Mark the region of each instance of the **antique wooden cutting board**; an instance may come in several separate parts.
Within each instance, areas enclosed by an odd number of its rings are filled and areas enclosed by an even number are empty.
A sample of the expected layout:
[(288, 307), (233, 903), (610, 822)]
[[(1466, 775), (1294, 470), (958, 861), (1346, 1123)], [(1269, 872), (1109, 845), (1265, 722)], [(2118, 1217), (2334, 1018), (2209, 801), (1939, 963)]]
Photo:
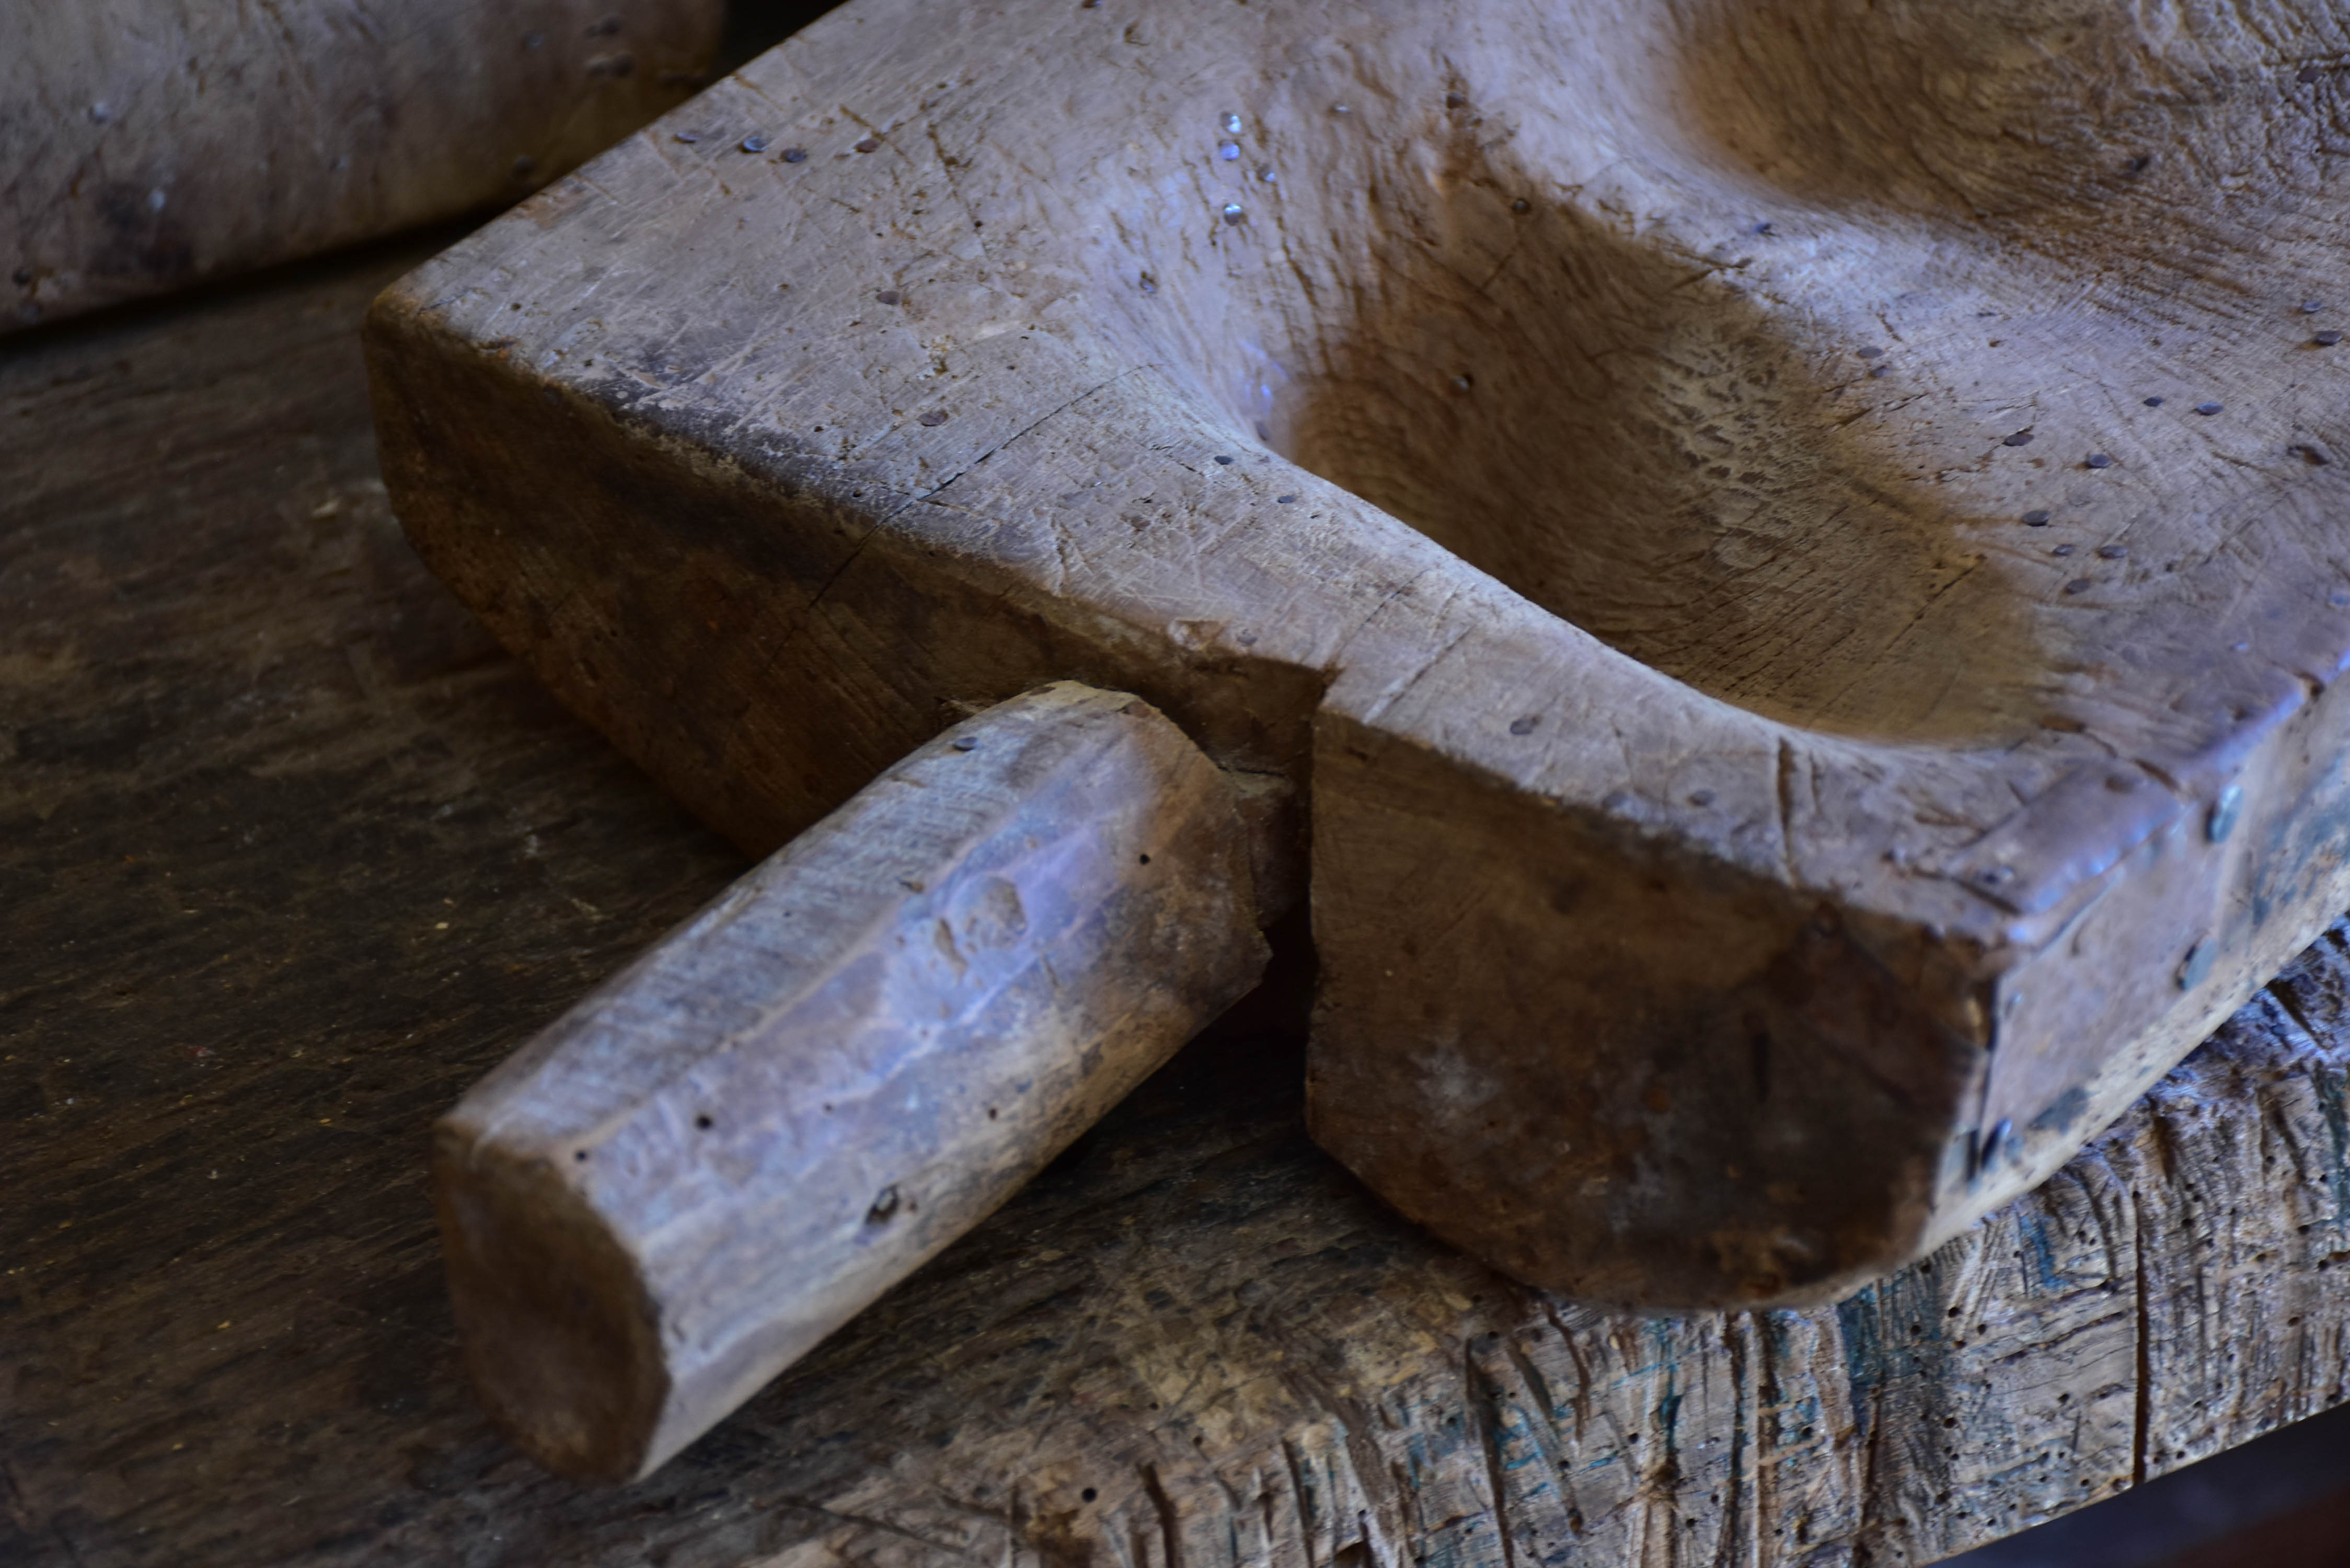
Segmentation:
[(2340, 671), (2350, 650), (2334, 303), (2350, 304), (2326, 161), (2346, 24), (2316, 3), (2113, 14), (2054, 0), (1636, 4), (964, 5), (858, 0), (413, 275), (378, 304), (370, 340), (388, 483), (424, 557), (555, 690), (697, 811), (750, 848), (773, 849), (950, 723), (1066, 678), (1140, 694), (1248, 789), (1263, 918), (1309, 898), (1323, 978), (1308, 1089), (1315, 1136), (1408, 1216), (1531, 1282), (1595, 1302), (1681, 1309), (1819, 1303), (1887, 1272), (2046, 1175), (2317, 931), (2350, 892)]

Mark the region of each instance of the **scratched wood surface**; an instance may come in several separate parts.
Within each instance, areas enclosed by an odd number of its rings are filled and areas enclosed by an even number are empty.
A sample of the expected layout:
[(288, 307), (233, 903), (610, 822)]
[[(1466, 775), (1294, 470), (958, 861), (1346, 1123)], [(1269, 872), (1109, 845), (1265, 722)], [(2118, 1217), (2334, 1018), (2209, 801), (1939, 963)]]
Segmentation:
[(648, 1483), (587, 1490), (543, 1475), (493, 1436), (462, 1382), (424, 1182), (430, 1122), (483, 1072), (743, 868), (507, 662), (408, 556), (377, 483), (354, 331), (364, 300), (421, 249), (23, 341), (0, 380), (0, 1560), (10, 1563), (901, 1564), (979, 1561), (1066, 1568), (1917, 1563), (2008, 1532), (2341, 1401), (2350, 1248), (2350, 957), (2337, 930), (2054, 1179), (1880, 1288), (1818, 1312), (1645, 1321), (1592, 1314), (1515, 1287), (1400, 1223), (1305, 1138), (1297, 975), (1184, 1054), (1022, 1197)]

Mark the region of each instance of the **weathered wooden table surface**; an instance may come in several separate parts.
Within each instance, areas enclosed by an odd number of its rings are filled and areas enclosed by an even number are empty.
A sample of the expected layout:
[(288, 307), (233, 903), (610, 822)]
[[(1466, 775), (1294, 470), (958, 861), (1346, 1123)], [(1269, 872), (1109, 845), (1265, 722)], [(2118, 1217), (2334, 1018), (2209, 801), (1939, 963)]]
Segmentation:
[(364, 300), (430, 245), (280, 275), (234, 293), (22, 340), (0, 369), (0, 1561), (13, 1564), (1035, 1563), (1065, 1567), (1924, 1563), (2110, 1493), (2342, 1400), (2350, 1234), (2350, 954), (2338, 929), (2054, 1180), (1899, 1277), (1831, 1311), (1669, 1321), (1607, 1318), (1530, 1293), (1438, 1247), (1390, 1217), (1302, 1136), (1299, 976), (1193, 1047), (1036, 1186), (649, 1483), (598, 1493), (545, 1478), (491, 1436), (461, 1384), (422, 1177), (430, 1119), (538, 1025), (741, 870), (740, 861), (550, 704), (416, 566), (378, 485), (354, 331)]

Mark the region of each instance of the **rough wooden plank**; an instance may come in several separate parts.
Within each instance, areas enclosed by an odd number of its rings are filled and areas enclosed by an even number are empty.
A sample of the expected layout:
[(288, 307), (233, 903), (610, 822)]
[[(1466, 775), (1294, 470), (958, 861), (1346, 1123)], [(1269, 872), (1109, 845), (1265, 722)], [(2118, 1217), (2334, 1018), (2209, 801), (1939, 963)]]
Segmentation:
[(0, 332), (515, 201), (628, 133), (701, 85), (718, 40), (723, 0), (309, 0), (286, 5), (219, 5), (199, 0), (78, 0), (16, 7), (0, 71)]
[(707, 819), (752, 847), (787, 837), (957, 711), (1059, 677), (1141, 691), (1227, 763), (1311, 792), (1313, 902), (1325, 992), (1314, 1071), (1315, 1136), (1404, 1212), (1526, 1279), (1588, 1300), (1678, 1309), (1815, 1305), (1916, 1258), (2056, 1168), (2350, 903), (2350, 568), (2340, 550), (2343, 359), (2311, 334), (2350, 293), (2330, 151), (2350, 32), (2328, 0), (2080, 20), (2072, 5), (1778, 0), (1459, 0), (1451, 5), (856, 1), (677, 111), (699, 143), (634, 140), (458, 247), (387, 296), (373, 327), (388, 482), (422, 555), (556, 692)]
[(436, 1200), (471, 1378), (500, 1428), (542, 1463), (576, 1479), (623, 1482), (648, 1474), (1002, 1203), (1263, 977), (1265, 952), (1235, 792), (1178, 728), (1132, 696), (1062, 681), (985, 711), (902, 761), (573, 1009), (472, 1091), (436, 1127)]
[(650, 1481), (610, 1493), (548, 1479), (490, 1431), (463, 1380), (424, 1181), (430, 1123), (481, 1073), (744, 868), (542, 697), (409, 558), (375, 485), (353, 329), (395, 259), (47, 342), (0, 368), (0, 466), (24, 481), (0, 497), (0, 1556), (14, 1564), (573, 1564), (723, 1568), (790, 1561), (1170, 1563), (1286, 1568), (1485, 1563), (1846, 1564), (1924, 1562), (2338, 1403), (2350, 1307), (2350, 952), (2332, 935), (2051, 1184), (1844, 1309), (1658, 1321), (1581, 1314), (1509, 1284), (1402, 1224), (1304, 1137), (1297, 1015), (1247, 1008), (1175, 1062), (1023, 1196)]

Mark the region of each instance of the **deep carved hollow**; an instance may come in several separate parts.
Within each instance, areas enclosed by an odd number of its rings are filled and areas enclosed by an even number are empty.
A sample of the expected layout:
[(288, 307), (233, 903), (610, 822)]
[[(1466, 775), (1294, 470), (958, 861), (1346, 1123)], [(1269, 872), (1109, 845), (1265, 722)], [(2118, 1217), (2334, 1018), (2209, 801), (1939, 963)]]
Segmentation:
[(1385, 245), (1378, 286), (1274, 404), (1265, 424), (1275, 450), (1418, 527), (1460, 556), (1643, 663), (1711, 694), (1789, 722), (1883, 737), (2001, 740), (2029, 726), (2012, 692), (2036, 671), (2033, 633), (2002, 596), (1972, 593), (1965, 617), (1928, 613), (1981, 565), (1948, 498), (1918, 492), (1881, 452), (1840, 429), (1844, 393), (1866, 383), (1871, 359), (1809, 353), (1764, 312), (1712, 286), (1706, 261), (1622, 240), (1571, 207), (1512, 208), (1527, 182), (1478, 169), (1452, 185), (1433, 212), (1434, 244), (1414, 236)]
[[(2210, 553), (2211, 520), (2319, 556), (2334, 474), (2305, 471), (2287, 495), (2190, 415), (2213, 394), (2205, 362), (2183, 354), (2182, 311), (2251, 314), (2210, 259), (2335, 226), (2319, 181), (2338, 84), (2306, 63), (2343, 26), (2317, 6), (2272, 7), (2277, 36), (2247, 40), (2245, 21), (2158, 5), (2128, 16), (2019, 0), (1779, 0), (1646, 11), (1556, 47), (1549, 64), (1485, 57), (1455, 72), (1440, 98), (1369, 54), (1317, 57), (1289, 78), (1290, 163), (1313, 168), (1312, 190), (1245, 190), (1246, 217), (1215, 234), (1223, 265), (1180, 290), (1181, 331), (1154, 334), (1267, 447), (1357, 493), (1632, 658), (1709, 694), (1783, 722), (1872, 740), (2006, 747), (2037, 729), (2093, 727), (2078, 699), (2101, 679), (2114, 617), (2228, 596), (2243, 566)], [(2338, 417), (2314, 387), (2265, 387), (2249, 441), (2327, 469)], [(2329, 292), (2298, 245), (2275, 265), (2278, 301)], [(2186, 686), (2209, 655), (2158, 649), (2133, 675)]]

